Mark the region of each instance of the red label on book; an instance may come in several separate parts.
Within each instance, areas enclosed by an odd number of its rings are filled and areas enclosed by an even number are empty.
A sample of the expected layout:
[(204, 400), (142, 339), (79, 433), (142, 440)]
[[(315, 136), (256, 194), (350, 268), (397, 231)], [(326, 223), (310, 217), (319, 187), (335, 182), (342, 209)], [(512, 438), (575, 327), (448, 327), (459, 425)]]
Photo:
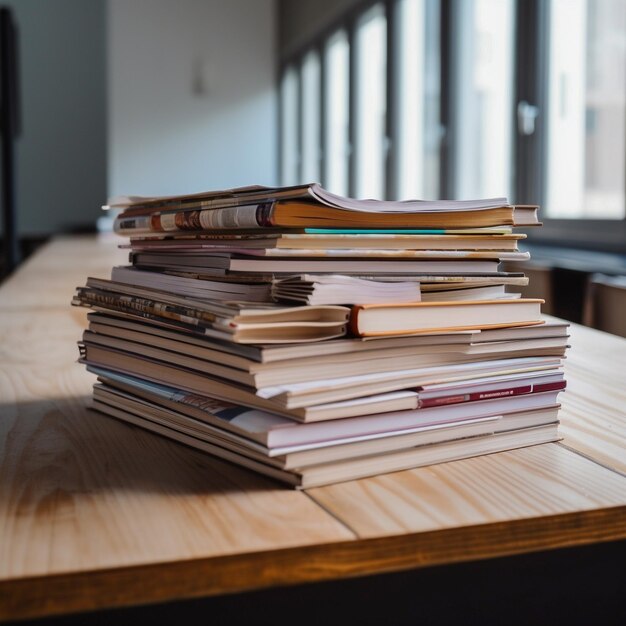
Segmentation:
[(488, 390), (479, 392), (463, 394), (457, 394), (419, 400), (418, 405), (419, 408), (427, 408), (452, 404), (493, 399), (523, 395), (534, 393), (539, 393), (564, 389), (566, 386), (566, 381), (557, 381), (553, 383), (546, 383), (535, 385), (526, 385), (501, 389)]

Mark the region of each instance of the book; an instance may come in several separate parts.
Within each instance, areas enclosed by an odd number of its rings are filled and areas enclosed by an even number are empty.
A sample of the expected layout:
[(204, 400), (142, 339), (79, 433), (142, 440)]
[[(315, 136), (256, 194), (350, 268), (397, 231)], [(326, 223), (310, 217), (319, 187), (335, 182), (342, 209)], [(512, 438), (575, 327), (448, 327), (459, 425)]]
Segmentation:
[(251, 187), (239, 189), (210, 192), (174, 197), (122, 198), (111, 201), (108, 206), (126, 209), (114, 222), (116, 232), (130, 234), (158, 232), (197, 231), (244, 228), (249, 229), (275, 227), (298, 228), (333, 227), (344, 228), (430, 228), (435, 229), (538, 224), (536, 207), (526, 206), (512, 207), (505, 198), (464, 201), (384, 201), (351, 199), (332, 194), (316, 183), (294, 187), (278, 188)]
[(206, 274), (224, 275), (238, 272), (256, 274), (290, 274), (311, 272), (353, 274), (375, 274), (476, 273), (497, 273), (499, 263), (497, 259), (429, 259), (423, 260), (378, 258), (374, 259), (308, 258), (258, 258), (226, 252), (217, 252), (201, 254), (187, 253), (174, 254), (151, 252), (136, 252), (131, 254), (132, 265), (141, 268), (158, 268), (177, 269), (181, 271), (200, 271)]
[(352, 333), (358, 336), (378, 336), (407, 334), (440, 330), (457, 330), (482, 329), (535, 324), (542, 324), (540, 306), (544, 300), (519, 298), (515, 300), (493, 300), (450, 302), (429, 302), (413, 303), (358, 305), (352, 308), (350, 327)]
[(243, 259), (247, 257), (264, 257), (270, 259), (300, 260), (313, 259), (351, 259), (355, 260), (386, 259), (409, 259), (460, 260), (493, 259), (503, 261), (524, 261), (530, 258), (529, 253), (520, 251), (500, 251), (492, 249), (480, 250), (445, 250), (386, 248), (359, 247), (355, 248), (300, 248), (248, 247), (236, 245), (207, 245), (198, 247), (184, 246), (174, 248), (170, 247), (151, 249), (151, 247), (132, 247), (133, 257), (141, 255), (147, 258), (149, 254), (178, 259), (209, 257)]
[(348, 368), (353, 376), (405, 370), (419, 363), (420, 368), (502, 359), (503, 353), (508, 358), (544, 356), (563, 356), (565, 347), (543, 349), (537, 346), (538, 341), (509, 343), (502, 342), (482, 344), (467, 351), (441, 350), (422, 348), (377, 351), (368, 359), (359, 358), (361, 355), (333, 355), (311, 359), (298, 359), (272, 364), (262, 364), (232, 355), (224, 355), (217, 351), (187, 344), (180, 345), (177, 341), (127, 331), (118, 335), (98, 333), (86, 329), (83, 334), (82, 342), (86, 349), (99, 346), (182, 367), (259, 389), (279, 384), (300, 383), (342, 376)]
[(289, 343), (295, 341), (314, 341), (341, 336), (345, 334), (349, 308), (336, 306), (308, 307), (282, 307), (271, 304), (209, 301), (173, 295), (166, 292), (101, 279), (89, 278), (86, 287), (78, 288), (72, 303), (76, 305), (132, 315), (148, 319), (165, 320), (205, 334), (235, 342), (250, 343)]
[[(98, 380), (109, 388), (152, 404), (237, 433), (270, 448), (309, 445), (332, 445), (338, 442), (354, 441), (373, 436), (387, 436), (401, 431), (389, 429), (364, 434), (346, 429), (350, 424), (360, 424), (364, 422), (344, 422), (338, 418), (300, 423), (274, 413), (188, 392), (122, 374), (104, 370), (93, 370), (100, 375)], [(386, 406), (380, 397), (370, 412), (350, 417), (388, 413), (392, 416), (399, 411), (411, 411), (526, 394), (562, 391), (566, 386), (562, 372), (548, 374), (524, 375), (517, 377), (484, 379), (480, 382), (461, 383), (431, 386), (401, 393), (386, 394)], [(341, 439), (336, 437), (336, 428), (343, 432)], [(474, 409), (473, 405), (467, 407), (469, 416)]]
[(119, 245), (123, 248), (137, 251), (158, 250), (186, 250), (199, 251), (212, 248), (232, 248), (291, 250), (310, 249), (388, 249), (417, 250), (518, 251), (518, 240), (527, 237), (522, 234), (467, 234), (463, 235), (449, 234), (414, 234), (382, 232), (369, 234), (366, 230), (363, 234), (334, 232), (325, 234), (290, 233), (286, 232), (273, 234), (225, 234), (213, 233), (190, 236), (177, 236), (165, 235), (158, 237), (133, 237), (128, 244)]
[(512, 206), (505, 198), (459, 201), (382, 201), (342, 198), (315, 184), (286, 187), (250, 187), (170, 197), (125, 197), (109, 202), (122, 211), (115, 221), (115, 230), (132, 238), (127, 244), (130, 265), (113, 268), (111, 280), (91, 279), (75, 293), (74, 304), (91, 308), (88, 327), (79, 343), (80, 361), (96, 377), (92, 407), (102, 413), (265, 474), (300, 489), (412, 467), (557, 440), (558, 396), (567, 387), (562, 366), (568, 344), (567, 325), (542, 320), (539, 300), (521, 298), (509, 288), (529, 283), (522, 272), (499, 272), (501, 260), (527, 260), (513, 227), (539, 224), (536, 206)]
[(485, 342), (506, 341), (527, 338), (555, 337), (568, 338), (568, 334), (569, 322), (554, 320), (549, 320), (542, 316), (543, 323), (538, 326), (496, 328), (484, 329), (478, 332), (472, 339), (473, 344)]
[(501, 261), (521, 261), (528, 260), (530, 256), (529, 252), (513, 251), (475, 250), (425, 250), (366, 248), (347, 249), (334, 249), (330, 248), (318, 249), (288, 249), (266, 248), (250, 248), (235, 246), (205, 246), (200, 249), (165, 250), (147, 251), (135, 251), (133, 257), (141, 255), (146, 258), (150, 252), (163, 258), (167, 256), (177, 259), (185, 259), (190, 255), (195, 255), (191, 258), (211, 257), (238, 259), (244, 259), (248, 257), (264, 257), (279, 260), (302, 260), (323, 258), (334, 259), (368, 260), (373, 259), (428, 259), (441, 260), (452, 259), (456, 260), (493, 259)]
[[(528, 279), (522, 272), (502, 272), (498, 271), (485, 273), (477, 272), (467, 272), (451, 273), (447, 272), (429, 273), (349, 273), (343, 272), (342, 275), (351, 276), (365, 280), (373, 280), (385, 282), (418, 282), (423, 291), (440, 289), (459, 288), (473, 284), (472, 286), (502, 284), (508, 285), (523, 286), (528, 284)], [(258, 273), (234, 272), (200, 268), (170, 267), (150, 266), (146, 267), (132, 266), (143, 271), (151, 271), (167, 275), (201, 280), (220, 281), (229, 283), (268, 284), (278, 278), (283, 278), (304, 273), (320, 275), (334, 272), (328, 272)]]
[[(121, 344), (127, 347), (127, 351), (146, 356), (145, 346), (164, 350), (168, 355), (178, 353), (183, 356), (216, 363), (220, 366), (237, 369), (252, 375), (273, 373), (285, 382), (289, 379), (313, 376), (318, 369), (324, 373), (334, 367), (347, 368), (358, 367), (361, 371), (395, 367), (399, 369), (402, 361), (423, 365), (432, 364), (438, 359), (458, 359), (463, 362), (466, 355), (481, 355), (486, 359), (490, 357), (513, 356), (563, 356), (567, 346), (568, 336), (524, 337), (494, 341), (470, 339), (466, 336), (430, 336), (431, 342), (414, 343), (413, 338), (397, 338), (372, 341), (346, 340), (342, 351), (338, 340), (305, 346), (290, 345), (284, 350), (275, 350), (280, 344), (261, 346), (245, 346), (192, 336), (188, 337), (168, 330), (152, 329), (148, 326), (120, 320), (119, 325), (93, 318), (83, 338), (99, 345), (115, 348)], [(315, 351), (297, 350), (306, 347), (318, 347)], [(334, 350), (327, 352), (323, 350), (327, 345), (334, 346)], [(414, 338), (429, 339), (419, 335)]]
[(509, 357), (503, 355), (503, 359), (491, 359), (484, 361), (467, 361), (454, 364), (435, 365), (385, 372), (340, 376), (303, 382), (285, 383), (257, 389), (255, 395), (260, 398), (271, 400), (272, 407), (279, 407), (289, 410), (360, 398), (371, 395), (432, 385), (494, 377), (558, 369), (562, 366), (561, 357), (556, 356), (541, 356)]
[(420, 282), (387, 282), (362, 279), (351, 276), (327, 274), (323, 275), (306, 274), (274, 279), (271, 288), (271, 295), (274, 300), (313, 305), (334, 304), (362, 304), (418, 302), (507, 299), (517, 299), (521, 294), (508, 292), (503, 284), (473, 286), (471, 283), (458, 288), (447, 286), (445, 290), (426, 289), (422, 292)]
[(240, 206), (208, 209), (184, 209), (154, 212), (148, 215), (121, 215), (114, 220), (114, 231), (120, 234), (132, 235), (156, 232), (172, 232), (207, 231), (225, 229), (298, 228), (327, 227), (331, 225), (337, 228), (461, 228), (509, 225), (518, 226), (538, 226), (537, 207), (507, 206), (446, 212), (442, 211), (386, 212), (379, 206), (380, 212), (364, 211), (360, 209), (347, 209), (293, 201), (273, 201)]
[[(297, 445), (319, 442), (330, 442), (341, 439), (383, 434), (391, 432), (409, 431), (419, 427), (462, 421), (554, 406), (562, 387), (547, 391), (531, 392), (515, 396), (511, 395), (437, 406), (418, 407), (419, 395), (413, 392), (411, 405), (407, 409), (378, 412), (376, 407), (368, 414), (359, 414), (351, 417), (309, 421), (305, 422), (288, 420), (258, 407), (242, 407), (222, 399), (186, 393), (160, 385), (151, 385), (143, 381), (137, 382), (134, 376), (120, 379), (120, 374), (111, 375), (103, 370), (98, 370), (99, 380), (110, 387), (160, 406), (174, 410), (216, 425), (226, 416), (247, 415), (238, 420), (239, 425), (248, 424), (247, 429), (253, 428), (248, 422), (254, 422), (259, 433), (253, 438), (269, 447)], [(213, 414), (216, 410), (223, 416), (219, 419)]]
[[(160, 232), (137, 234), (129, 238), (130, 242), (152, 241), (165, 240), (190, 241), (206, 239), (211, 240), (218, 240), (236, 238), (242, 239), (255, 238), (262, 239), (280, 237), (284, 235), (322, 235), (326, 236), (343, 235), (424, 235), (428, 236), (453, 235), (476, 235), (484, 237), (503, 235), (525, 238), (524, 234), (513, 234), (513, 226), (496, 226), (484, 227), (460, 228), (419, 228), (415, 229), (407, 228), (286, 228), (246, 229), (242, 228), (187, 232)], [(135, 209), (125, 210), (123, 215), (127, 215)], [(141, 212), (149, 214), (150, 210), (142, 208)]]
[(271, 288), (271, 295), (274, 300), (281, 301), (296, 302), (309, 305), (322, 304), (344, 304), (402, 302), (417, 302), (421, 300), (420, 282), (385, 282), (362, 279), (346, 275), (326, 274), (315, 275), (306, 274), (273, 280)]
[(158, 290), (189, 297), (214, 300), (226, 302), (238, 301), (249, 302), (272, 302), (271, 283), (267, 282), (250, 283), (221, 281), (205, 279), (190, 278), (183, 276), (170, 275), (160, 272), (146, 271), (130, 266), (117, 266), (112, 268), (111, 280), (115, 282)]
[(559, 440), (557, 423), (466, 437), (429, 445), (419, 445), (409, 448), (310, 465), (289, 470), (239, 451), (234, 450), (176, 429), (170, 428), (150, 419), (146, 419), (128, 410), (121, 410), (108, 404), (94, 401), (98, 410), (110, 416), (140, 427), (183, 444), (209, 453), (300, 489), (311, 488), (411, 468), (456, 460)]
[(287, 200), (296, 200), (349, 210), (364, 212), (376, 212), (380, 210), (399, 213), (419, 210), (431, 212), (477, 210), (505, 206), (509, 206), (505, 197), (470, 200), (407, 200), (399, 201), (363, 200), (341, 196), (328, 191), (316, 182), (307, 184), (282, 187), (267, 187), (256, 185), (224, 190), (219, 190), (172, 196), (120, 196), (110, 199), (103, 208), (121, 208), (133, 215), (148, 213), (158, 207), (179, 208), (213, 208), (232, 207), (260, 202)]
[(492, 300), (499, 299), (519, 299), (522, 294), (515, 292), (507, 291), (506, 286), (502, 284), (484, 285), (475, 285), (467, 284), (460, 288), (436, 289), (426, 289), (422, 295), (422, 302), (438, 302)]
[(186, 345), (197, 346), (216, 353), (216, 358), (225, 363), (235, 364), (241, 361), (230, 360), (230, 355), (260, 364), (307, 359), (315, 360), (332, 356), (342, 358), (367, 359), (383, 354), (409, 353), (418, 354), (426, 350), (468, 352), (487, 344), (498, 345), (505, 349), (511, 346), (509, 342), (535, 342), (544, 340), (551, 343), (540, 346), (563, 347), (567, 345), (567, 323), (549, 320), (540, 325), (450, 332), (439, 332), (407, 336), (378, 338), (342, 338), (327, 342), (292, 344), (238, 344), (203, 335), (198, 335), (181, 328), (173, 327), (163, 322), (150, 322), (138, 317), (100, 312), (89, 312), (88, 317), (90, 330), (115, 337), (128, 338), (139, 337), (138, 341), (147, 343), (156, 342), (161, 338), (172, 340), (180, 346), (179, 350), (186, 350)]
[(382, 349), (450, 344), (470, 345), (474, 333), (478, 336), (478, 331), (471, 331), (448, 333), (435, 333), (403, 338), (390, 338), (378, 339), (374, 342), (366, 338), (348, 338), (336, 339), (330, 342), (283, 344), (239, 344), (204, 334), (195, 332), (196, 327), (170, 323), (165, 319), (161, 320), (153, 319), (147, 320), (142, 317), (115, 311), (95, 311), (88, 314), (90, 328), (105, 334), (112, 334), (114, 329), (125, 330), (172, 339), (180, 343), (201, 346), (218, 351), (222, 355), (232, 354), (263, 363), (275, 362), (297, 358), (315, 358), (326, 355), (355, 354)]
[(441, 289), (458, 288), (465, 286), (481, 286), (497, 284), (523, 286), (528, 285), (528, 279), (523, 273), (515, 272), (491, 272), (489, 273), (468, 273), (448, 274), (442, 273), (406, 275), (379, 274), (381, 275), (354, 274), (357, 278), (375, 279), (379, 281), (419, 281), (422, 291)]
[[(182, 365), (95, 343), (81, 344), (81, 362), (91, 367), (116, 371), (154, 382), (165, 381), (186, 391), (232, 401), (249, 406), (268, 410), (300, 420), (309, 420), (324, 413), (299, 409), (360, 398), (435, 384), (497, 376), (502, 376), (559, 369), (562, 364), (559, 356), (530, 356), (511, 358), (490, 359), (477, 362), (469, 360), (452, 364), (432, 365), (324, 378), (318, 378), (302, 382), (290, 382), (286, 381), (263, 387), (252, 386), (240, 381), (222, 377), (210, 371), (210, 363), (203, 364), (203, 370), (199, 371)], [(337, 415), (345, 415), (344, 407), (337, 407)], [(239, 375), (245, 378), (245, 372)]]
[[(300, 232), (304, 234), (329, 235), (339, 234), (356, 235), (390, 234), (405, 235), (473, 235), (512, 235), (513, 231), (513, 227), (509, 226), (494, 226), (490, 227), (459, 228), (455, 229), (448, 228), (422, 229), (411, 229), (407, 228), (397, 229), (384, 229), (368, 228), (364, 229), (354, 228), (339, 229), (333, 228), (306, 228), (299, 230), (289, 229), (289, 233)], [(525, 234), (516, 234), (517, 237), (526, 238)], [(280, 228), (276, 230), (280, 233)]]
[[(410, 357), (421, 360), (431, 354), (509, 354), (517, 356), (563, 356), (568, 344), (568, 335), (515, 337), (492, 341), (466, 334), (442, 335), (419, 335), (370, 341), (362, 339), (344, 340), (335, 340), (331, 343), (323, 342), (315, 344), (287, 345), (284, 350), (274, 350), (282, 344), (253, 346), (223, 342), (207, 337), (187, 336), (176, 331), (149, 326), (125, 319), (102, 319), (92, 316), (88, 332), (97, 335), (102, 343), (105, 337), (151, 346), (198, 357), (249, 372), (275, 371), (286, 367), (285, 361), (295, 367), (305, 367), (330, 363), (341, 363), (347, 366), (355, 362), (404, 357)], [(334, 350), (326, 351), (322, 348), (331, 345)], [(415, 339), (429, 340), (416, 343)], [(304, 348), (318, 348), (313, 351)]]
[(319, 445), (300, 446), (300, 449), (270, 449), (224, 430), (198, 422), (189, 417), (161, 409), (155, 405), (147, 405), (131, 397), (122, 397), (103, 389), (94, 388), (94, 398), (93, 407), (106, 413), (111, 408), (116, 408), (173, 430), (193, 436), (207, 442), (216, 444), (262, 462), (284, 469), (290, 469), (362, 456), (368, 456), (421, 445), (425, 445), (480, 435), (493, 434), (497, 417), (482, 418), (458, 424), (454, 423), (419, 428), (410, 433), (393, 433), (387, 436), (352, 438), (358, 440), (345, 443), (339, 440), (323, 447)]
[[(413, 428), (362, 435), (321, 439), (312, 434), (306, 441), (306, 434), (295, 435), (300, 432), (314, 430), (309, 426), (284, 423), (282, 418), (243, 407), (221, 405), (208, 400), (203, 403), (204, 413), (196, 418), (115, 388), (103, 383), (94, 385), (94, 408), (106, 411), (105, 405), (129, 412), (172, 429), (225, 447), (256, 459), (287, 469), (370, 455), (458, 439), (556, 423), (558, 406), (533, 410), (417, 426)], [(273, 440), (272, 434), (282, 434), (284, 444), (270, 445)], [(291, 434), (292, 444), (284, 437)]]
[[(521, 278), (510, 276), (493, 276), (482, 279), (479, 277), (447, 277), (450, 278), (458, 278), (458, 280), (444, 280), (444, 276), (434, 281), (426, 282), (420, 279), (420, 288), (423, 293), (441, 291), (459, 291), (463, 289), (475, 289), (489, 287), (496, 287), (498, 290), (503, 289), (508, 293), (516, 293), (507, 289), (507, 286), (524, 286), (529, 283), (526, 277)], [(492, 299), (488, 297), (484, 298), (475, 298), (478, 299)]]

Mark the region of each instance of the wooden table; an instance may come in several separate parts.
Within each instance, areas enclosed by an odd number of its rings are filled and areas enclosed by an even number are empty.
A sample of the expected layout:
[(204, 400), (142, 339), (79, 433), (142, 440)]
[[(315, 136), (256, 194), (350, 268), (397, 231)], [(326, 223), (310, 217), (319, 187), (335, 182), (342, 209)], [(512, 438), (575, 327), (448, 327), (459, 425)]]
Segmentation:
[(626, 538), (626, 388), (626, 340), (578, 326), (571, 327), (571, 350), (567, 363), (568, 392), (563, 395), (562, 442), (408, 471), (301, 492), (291, 491), (263, 477), (87, 410), (93, 378), (78, 364), (76, 343), (85, 324), (85, 312), (68, 306), (75, 285), (83, 283), (86, 275), (107, 276), (112, 264), (125, 260), (112, 239), (59, 238), (38, 251), (0, 290), (0, 619), (18, 619), (159, 602), (424, 567)]

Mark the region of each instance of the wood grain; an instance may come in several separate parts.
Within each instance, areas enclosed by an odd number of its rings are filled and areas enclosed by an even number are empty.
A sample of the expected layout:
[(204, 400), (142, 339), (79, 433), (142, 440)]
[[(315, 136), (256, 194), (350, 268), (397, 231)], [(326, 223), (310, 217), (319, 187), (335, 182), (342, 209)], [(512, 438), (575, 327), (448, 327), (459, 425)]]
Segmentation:
[(626, 474), (626, 339), (574, 324), (571, 328), (571, 345), (565, 365), (566, 376), (568, 383), (567, 393), (560, 395), (563, 407), (561, 414), (561, 432), (564, 437), (563, 445), (579, 452), (606, 466)]
[(0, 428), (7, 428), (7, 416), (15, 417), (18, 411), (23, 411), (25, 404), (31, 405), (35, 403), (74, 402), (89, 395), (94, 380), (77, 362), (78, 350), (76, 343), (80, 338), (86, 322), (85, 312), (70, 308), (63, 311), (51, 311), (45, 314), (38, 312), (12, 312), (0, 310), (0, 406), (3, 418), (0, 424)]
[(377, 477), (310, 490), (309, 494), (325, 508), (344, 521), (362, 537), (378, 537), (410, 532), (424, 532), (442, 529), (541, 517), (626, 505), (626, 479), (554, 443)]
[(73, 237), (57, 237), (34, 253), (0, 288), (0, 310), (12, 310), (64, 308), (68, 307), (76, 286), (84, 284), (88, 276), (110, 278), (111, 266), (128, 262), (128, 252), (116, 248), (122, 240), (114, 235), (104, 235), (97, 238), (93, 236)]
[(167, 565), (155, 564), (111, 570), (91, 570), (81, 573), (12, 580), (0, 584), (0, 619), (17, 619), (198, 597), (249, 590), (397, 571), (434, 565), (451, 563), (608, 541), (626, 536), (626, 507), (616, 507), (555, 516), (519, 520), (475, 526), (471, 528), (452, 528), (428, 532), (403, 534), (362, 540), (282, 549), (276, 551), (244, 553), (208, 559), (181, 560)]

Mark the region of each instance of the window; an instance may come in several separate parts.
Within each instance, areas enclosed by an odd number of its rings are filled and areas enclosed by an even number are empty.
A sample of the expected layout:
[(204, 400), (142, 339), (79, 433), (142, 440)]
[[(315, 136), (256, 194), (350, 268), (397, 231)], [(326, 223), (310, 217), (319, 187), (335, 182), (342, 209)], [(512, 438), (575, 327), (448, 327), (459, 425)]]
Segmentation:
[(438, 3), (431, 0), (400, 0), (395, 6), (397, 76), (394, 113), (397, 131), (393, 139), (397, 145), (397, 166), (393, 170), (395, 196), (399, 199), (436, 198), (439, 190), (439, 156), (441, 132), (439, 113), (440, 105), (439, 22)]
[(280, 92), (280, 101), (281, 111), (280, 120), (281, 142), (281, 180), (283, 185), (296, 185), (299, 181), (299, 161), (298, 130), (299, 126), (298, 113), (298, 76), (296, 70), (290, 66), (285, 72), (282, 78)]
[(349, 43), (347, 34), (345, 30), (339, 30), (329, 38), (324, 50), (325, 75), (324, 96), (324, 112), (325, 116), (324, 149), (325, 156), (323, 178), (324, 185), (328, 190), (341, 195), (348, 195), (349, 186), (348, 175), (349, 151), (349, 62)]
[(546, 208), (548, 217), (620, 219), (625, 218), (626, 92), (626, 3), (622, 0), (553, 0), (551, 4), (549, 46), (547, 162), (547, 189)]
[(318, 51), (309, 51), (304, 58), (301, 71), (302, 89), (302, 163), (301, 182), (317, 182), (321, 181), (320, 162), (320, 60)]
[(514, 0), (463, 0), (456, 4), (458, 15), (458, 29), (456, 46), (457, 62), (456, 76), (458, 83), (456, 89), (455, 126), (457, 134), (457, 143), (454, 157), (455, 167), (454, 195), (459, 198), (470, 198), (511, 196), (513, 80)]
[(357, 20), (355, 40), (356, 56), (356, 75), (355, 138), (355, 186), (354, 193), (355, 197), (381, 199), (385, 197), (386, 127), (386, 19), (383, 5), (377, 4)]
[(513, 202), (541, 204), (544, 228), (529, 231), (529, 240), (555, 244), (626, 251), (626, 0), (363, 0), (355, 3), (298, 53), (288, 57), (281, 75), (281, 178), (286, 185), (320, 179), (331, 192), (363, 198), (469, 198), (505, 196)]

